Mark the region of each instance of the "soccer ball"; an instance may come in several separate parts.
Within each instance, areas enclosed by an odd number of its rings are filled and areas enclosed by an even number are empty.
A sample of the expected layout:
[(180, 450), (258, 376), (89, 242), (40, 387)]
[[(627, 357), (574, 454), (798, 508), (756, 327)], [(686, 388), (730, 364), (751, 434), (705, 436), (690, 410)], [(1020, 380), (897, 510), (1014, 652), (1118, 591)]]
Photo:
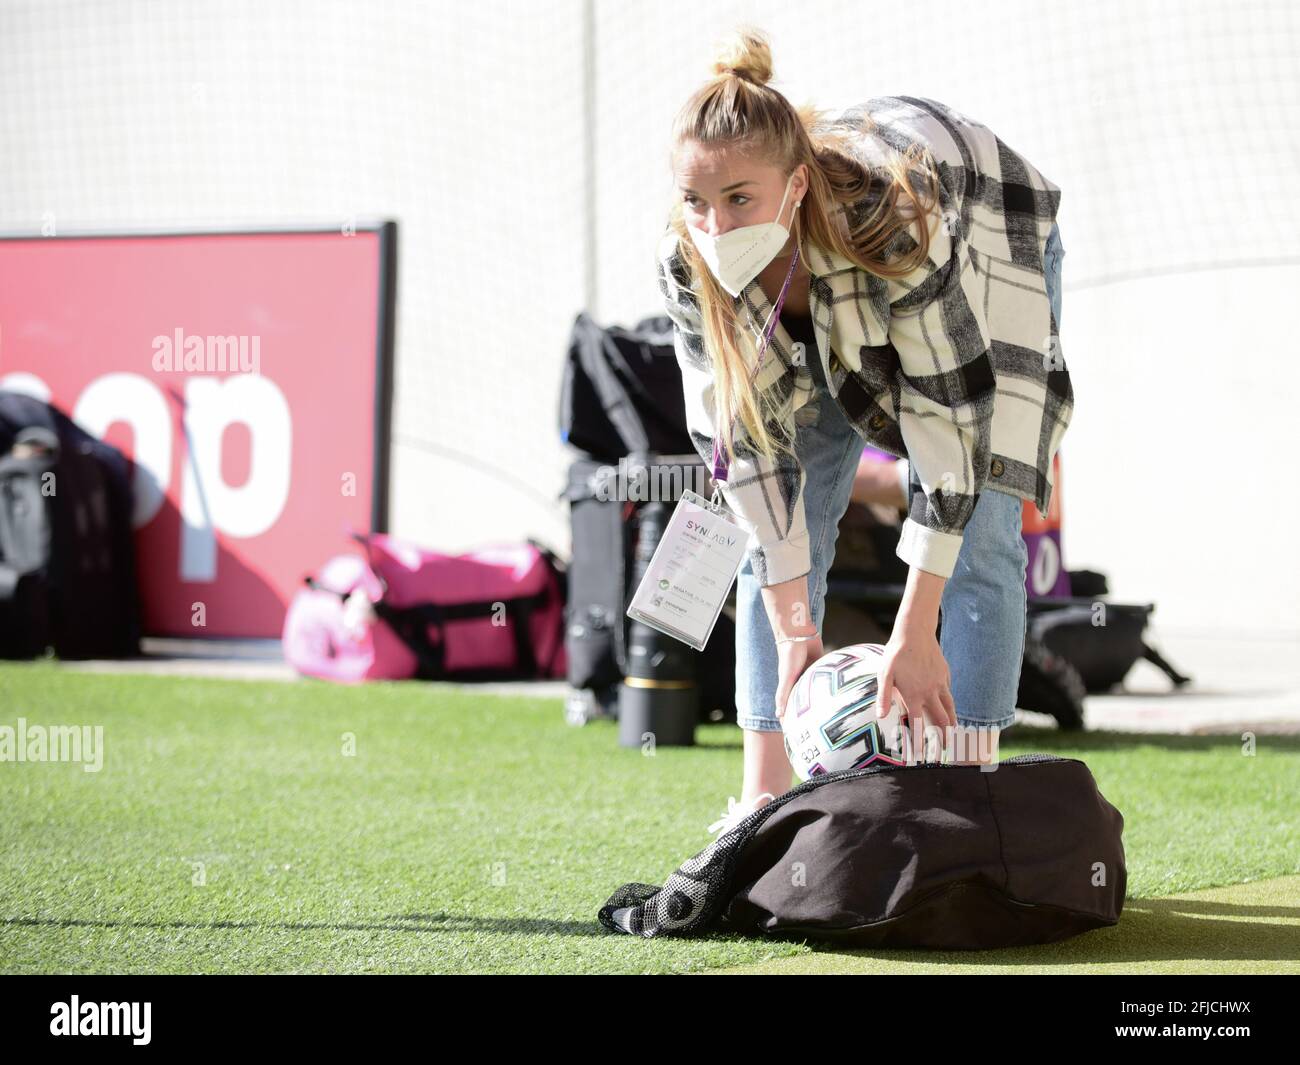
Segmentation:
[(876, 718), (879, 674), (884, 648), (877, 644), (854, 644), (826, 654), (804, 672), (793, 689), (782, 720), (785, 748), (791, 765), (801, 781), (832, 772), (864, 767), (879, 761), (900, 765), (908, 763), (907, 718), (895, 691), (891, 712), (883, 718)]

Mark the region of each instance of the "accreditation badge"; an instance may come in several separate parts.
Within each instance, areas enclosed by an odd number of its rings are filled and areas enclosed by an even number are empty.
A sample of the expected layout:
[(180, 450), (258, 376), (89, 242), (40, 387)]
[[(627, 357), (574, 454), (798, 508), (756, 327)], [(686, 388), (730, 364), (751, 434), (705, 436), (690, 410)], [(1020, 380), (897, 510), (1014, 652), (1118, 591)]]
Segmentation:
[(689, 489), (683, 493), (627, 610), (627, 616), (703, 651), (744, 559), (750, 535), (719, 500), (707, 500)]

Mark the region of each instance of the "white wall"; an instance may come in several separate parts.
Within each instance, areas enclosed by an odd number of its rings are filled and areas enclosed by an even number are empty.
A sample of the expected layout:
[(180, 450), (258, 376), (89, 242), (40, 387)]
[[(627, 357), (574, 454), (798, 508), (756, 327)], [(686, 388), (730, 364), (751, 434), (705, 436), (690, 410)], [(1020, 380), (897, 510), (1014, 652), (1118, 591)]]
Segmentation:
[(707, 73), (713, 39), (741, 20), (772, 34), (778, 86), (794, 100), (836, 105), (889, 93), (937, 97), (985, 123), (1062, 187), (1064, 266), (1063, 352), (1073, 375), (1078, 410), (1061, 452), (1066, 565), (1107, 571), (1116, 598), (1156, 602), (1162, 628), (1300, 631), (1294, 474), (1298, 350), (1290, 314), (1300, 255), (1297, 17), (1295, 5), (1259, 2), (932, 2), (926, 5), (608, 0), (455, 3), (276, 0), (204, 3), (0, 3), (0, 229), (32, 232), (51, 211), (60, 228), (394, 217), (402, 223), (392, 512), (394, 531), (447, 549), (535, 534), (566, 550), (566, 512), (556, 501), (565, 462), (556, 431), (557, 384), (572, 318), (583, 307), (610, 323), (659, 312), (650, 257), (671, 195), (666, 142), (673, 113)]

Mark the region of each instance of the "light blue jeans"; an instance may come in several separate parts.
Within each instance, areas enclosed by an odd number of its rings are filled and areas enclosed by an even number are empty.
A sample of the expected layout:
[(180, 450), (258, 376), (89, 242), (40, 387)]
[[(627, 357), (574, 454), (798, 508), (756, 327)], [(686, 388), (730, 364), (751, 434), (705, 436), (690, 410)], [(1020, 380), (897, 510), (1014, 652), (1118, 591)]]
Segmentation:
[[(940, 647), (948, 667), (959, 727), (1003, 729), (1014, 722), (1027, 622), (1026, 577), (1029, 550), (1021, 534), (1023, 503), (1019, 497), (991, 488), (982, 491), (964, 533), (953, 575), (946, 581), (941, 600)], [(827, 390), (819, 358), (814, 355), (807, 361), (815, 383), (815, 421), (796, 430), (795, 450), (805, 474), (804, 504), (812, 567), (808, 577), (810, 604), (815, 625), (820, 629), (824, 618), (827, 574), (833, 561), (839, 522), (847, 508), (863, 442)], [(746, 559), (737, 582), (736, 683), (737, 723), (744, 730), (781, 731), (775, 710), (778, 664), (775, 642), (753, 570)], [(1044, 263), (1048, 295), (1059, 330), (1062, 247), (1055, 223), (1045, 246)], [(909, 477), (908, 498), (921, 487)]]

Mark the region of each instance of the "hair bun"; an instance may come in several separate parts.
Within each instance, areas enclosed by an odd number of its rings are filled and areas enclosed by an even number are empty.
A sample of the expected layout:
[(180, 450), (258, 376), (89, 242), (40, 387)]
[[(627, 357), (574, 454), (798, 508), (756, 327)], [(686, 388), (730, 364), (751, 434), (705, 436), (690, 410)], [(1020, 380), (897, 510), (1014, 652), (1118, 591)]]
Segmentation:
[(716, 51), (713, 66), (715, 76), (735, 75), (759, 85), (765, 85), (772, 79), (772, 61), (770, 45), (763, 31), (752, 28), (741, 28)]

